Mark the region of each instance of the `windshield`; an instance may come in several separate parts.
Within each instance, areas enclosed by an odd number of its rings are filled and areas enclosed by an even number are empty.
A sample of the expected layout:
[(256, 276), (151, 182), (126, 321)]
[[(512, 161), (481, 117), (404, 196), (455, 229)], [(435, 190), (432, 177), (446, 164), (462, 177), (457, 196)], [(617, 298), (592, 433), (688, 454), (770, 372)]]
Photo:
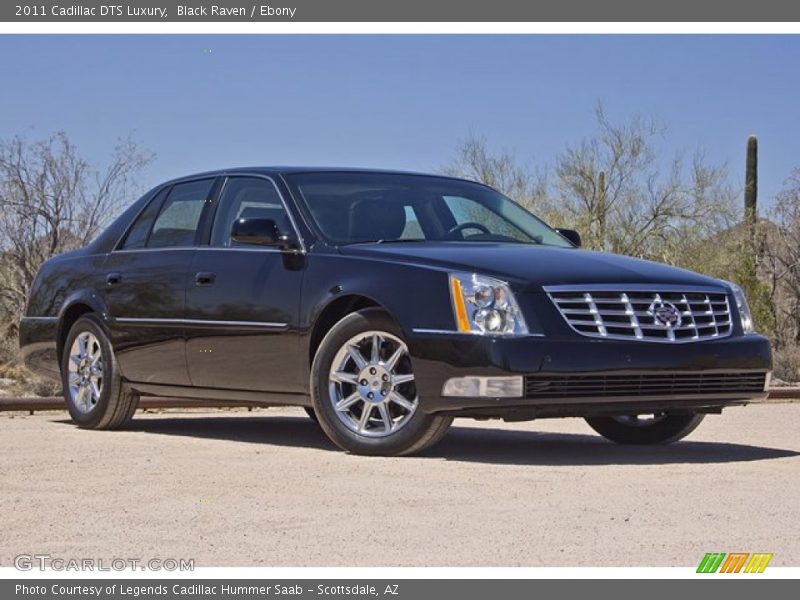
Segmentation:
[(335, 244), (409, 242), (419, 241), (498, 242), (548, 245), (571, 248), (571, 243), (540, 220), (504, 196), (482, 185), (459, 180), (427, 176), (377, 173), (318, 172), (293, 174), (286, 177), (295, 193), (301, 198), (324, 237)]

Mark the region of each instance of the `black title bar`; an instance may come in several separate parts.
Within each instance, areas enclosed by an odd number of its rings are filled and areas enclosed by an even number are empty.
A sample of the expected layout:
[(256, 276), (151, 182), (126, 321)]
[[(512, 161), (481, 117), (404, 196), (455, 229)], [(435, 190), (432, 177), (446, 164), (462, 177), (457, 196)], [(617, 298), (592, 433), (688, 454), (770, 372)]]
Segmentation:
[(65, 0), (61, 2), (36, 0), (29, 2), (0, 3), (0, 21), (15, 22), (261, 22), (277, 21), (292, 22), (630, 22), (800, 22), (800, 3), (783, 0), (761, 0), (757, 2), (738, 0), (671, 0), (667, 2), (655, 0), (494, 0), (480, 2), (476, 0), (405, 0), (398, 2), (371, 0), (230, 0), (183, 2), (168, 0), (140, 0), (124, 3)]

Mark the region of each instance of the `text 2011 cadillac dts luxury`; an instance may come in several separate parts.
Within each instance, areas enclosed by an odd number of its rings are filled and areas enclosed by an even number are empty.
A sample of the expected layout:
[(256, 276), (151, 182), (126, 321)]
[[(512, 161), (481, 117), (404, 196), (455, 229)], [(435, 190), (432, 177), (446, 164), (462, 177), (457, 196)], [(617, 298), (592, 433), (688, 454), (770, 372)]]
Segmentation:
[(528, 419), (579, 415), (604, 437), (620, 443), (649, 444), (676, 441), (693, 431), (705, 414), (765, 399), (772, 362), (768, 340), (755, 333), (745, 297), (736, 285), (657, 263), (581, 249), (577, 232), (553, 229), (498, 192), (478, 183), (438, 176), (343, 169), (249, 168), (201, 174), (164, 183), (143, 196), (87, 247), (47, 260), (36, 278), (21, 326), (21, 347), (28, 367), (61, 379), (71, 417), (81, 428), (117, 428), (131, 419), (141, 395), (224, 398), (264, 405), (303, 405), (338, 446), (355, 453), (394, 455), (416, 453), (441, 439), (454, 417)]

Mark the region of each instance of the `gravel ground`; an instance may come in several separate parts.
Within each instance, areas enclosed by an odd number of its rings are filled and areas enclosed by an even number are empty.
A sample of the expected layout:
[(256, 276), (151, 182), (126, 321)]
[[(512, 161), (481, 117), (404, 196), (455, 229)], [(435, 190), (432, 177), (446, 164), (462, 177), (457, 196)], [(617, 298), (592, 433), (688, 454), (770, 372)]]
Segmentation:
[(334, 449), (315, 424), (297, 409), (183, 412), (138, 415), (128, 430), (115, 432), (79, 431), (61, 413), (0, 415), (0, 566), (10, 566), (17, 554), (45, 553), (66, 558), (194, 558), (197, 566), (396, 566), (400, 565), (603, 566), (694, 566), (708, 551), (774, 552), (773, 566), (800, 566), (800, 403), (734, 408), (708, 418), (685, 442), (666, 447), (626, 448), (606, 443), (577, 418), (516, 424), (460, 420), (440, 445), (420, 457), (390, 459), (349, 456)]

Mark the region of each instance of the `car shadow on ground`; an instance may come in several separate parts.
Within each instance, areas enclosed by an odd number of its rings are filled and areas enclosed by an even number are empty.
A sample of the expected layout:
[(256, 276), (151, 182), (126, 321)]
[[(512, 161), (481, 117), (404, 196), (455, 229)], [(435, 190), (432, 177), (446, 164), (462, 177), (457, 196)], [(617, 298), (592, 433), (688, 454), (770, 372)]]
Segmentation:
[(693, 441), (689, 439), (670, 445), (648, 446), (624, 446), (608, 442), (599, 435), (526, 431), (512, 431), (503, 429), (454, 427), (441, 443), (428, 451), (425, 456), (443, 458), (449, 460), (503, 464), (569, 466), (610, 465), (634, 465), (732, 463), (799, 456), (800, 452), (792, 450), (724, 442)]
[[(479, 428), (454, 426), (438, 445), (418, 456), (422, 458), (493, 464), (578, 466), (591, 465), (640, 465), (743, 462), (799, 456), (800, 453), (792, 450), (728, 442), (686, 441), (666, 446), (620, 446), (606, 441), (598, 435), (506, 430), (487, 426)], [(233, 441), (247, 443), (339, 451), (310, 419), (300, 417), (238, 416), (213, 416), (215, 417), (136, 418), (127, 427), (126, 431)]]

